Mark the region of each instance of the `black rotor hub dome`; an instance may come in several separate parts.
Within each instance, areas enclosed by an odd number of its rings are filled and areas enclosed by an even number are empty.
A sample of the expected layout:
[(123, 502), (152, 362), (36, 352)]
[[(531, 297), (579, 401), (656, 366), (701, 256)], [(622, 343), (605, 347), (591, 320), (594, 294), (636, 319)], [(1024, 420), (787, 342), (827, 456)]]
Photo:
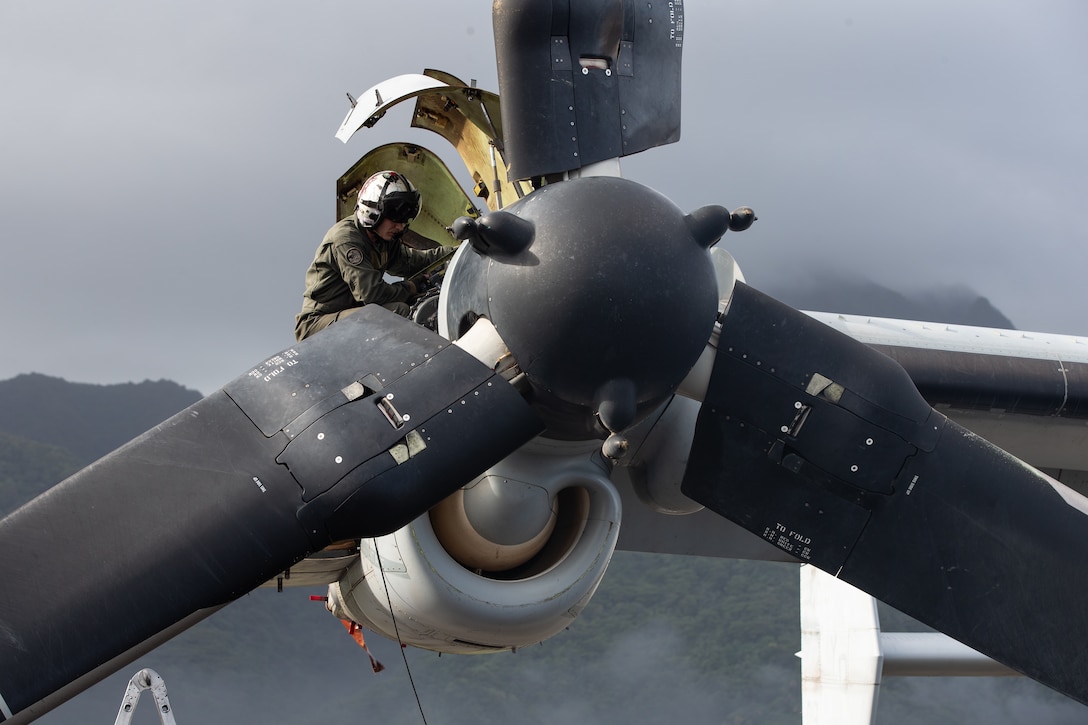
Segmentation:
[(663, 195), (637, 183), (614, 177), (592, 177), (547, 185), (504, 210), (480, 218), (465, 235), (473, 238), (473, 248), (464, 250), (446, 278), (447, 323), (454, 336), (464, 332), (479, 315), (490, 319), (532, 384), (533, 401), (553, 437), (570, 438), (598, 437), (627, 427), (662, 403), (685, 377), (708, 340), (716, 316), (718, 293), (707, 247), (717, 239), (697, 239), (691, 229), (700, 227)]

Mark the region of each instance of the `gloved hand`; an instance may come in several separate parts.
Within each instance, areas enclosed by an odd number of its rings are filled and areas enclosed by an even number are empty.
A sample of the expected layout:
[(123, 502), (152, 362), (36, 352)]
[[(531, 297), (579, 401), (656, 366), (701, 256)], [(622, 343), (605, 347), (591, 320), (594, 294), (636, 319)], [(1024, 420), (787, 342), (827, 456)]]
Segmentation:
[(417, 295), (422, 295), (438, 287), (441, 280), (441, 275), (437, 273), (425, 273), (421, 275), (415, 280), (416, 292)]

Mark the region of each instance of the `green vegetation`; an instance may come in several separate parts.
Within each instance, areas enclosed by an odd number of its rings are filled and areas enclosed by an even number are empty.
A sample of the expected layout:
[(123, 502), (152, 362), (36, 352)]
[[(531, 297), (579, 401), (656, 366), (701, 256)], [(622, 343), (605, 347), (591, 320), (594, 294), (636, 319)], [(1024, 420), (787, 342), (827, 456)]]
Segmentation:
[(64, 448), (84, 465), (94, 461), (200, 399), (200, 393), (167, 381), (99, 385), (67, 382), (61, 379), (38, 374), (26, 374), (0, 382), (0, 432), (28, 440)]
[(48, 488), (80, 469), (82, 464), (75, 455), (63, 448), (16, 437), (0, 431), (0, 518)]

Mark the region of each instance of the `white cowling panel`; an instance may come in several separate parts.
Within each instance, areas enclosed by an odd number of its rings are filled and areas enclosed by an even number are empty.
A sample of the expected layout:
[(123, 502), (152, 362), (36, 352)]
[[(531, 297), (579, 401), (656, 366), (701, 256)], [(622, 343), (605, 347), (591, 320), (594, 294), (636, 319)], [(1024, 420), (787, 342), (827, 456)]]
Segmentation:
[[(537, 643), (565, 629), (585, 606), (601, 581), (616, 544), (621, 516), (620, 498), (597, 454), (599, 441), (590, 446), (536, 440), (495, 466), (474, 483), (486, 486), (485, 491), (498, 487), (539, 488), (546, 491), (555, 515), (549, 519), (550, 534), (525, 564), (502, 571), (471, 570), (454, 559), (439, 540), (429, 514), (390, 535), (361, 542), (361, 558), (329, 590), (329, 608), (334, 614), (404, 643), (436, 651), (454, 653), (478, 653), (506, 650)], [(521, 496), (497, 496), (497, 501), (517, 500)], [(539, 532), (525, 531), (526, 540)]]

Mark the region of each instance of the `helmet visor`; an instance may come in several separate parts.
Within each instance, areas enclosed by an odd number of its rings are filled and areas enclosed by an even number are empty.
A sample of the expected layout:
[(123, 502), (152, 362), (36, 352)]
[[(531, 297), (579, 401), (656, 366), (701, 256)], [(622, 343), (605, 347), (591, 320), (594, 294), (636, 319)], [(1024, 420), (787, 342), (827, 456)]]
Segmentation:
[(414, 190), (409, 192), (395, 192), (387, 194), (383, 199), (382, 212), (384, 217), (396, 223), (407, 224), (418, 215), (420, 208), (420, 193)]

